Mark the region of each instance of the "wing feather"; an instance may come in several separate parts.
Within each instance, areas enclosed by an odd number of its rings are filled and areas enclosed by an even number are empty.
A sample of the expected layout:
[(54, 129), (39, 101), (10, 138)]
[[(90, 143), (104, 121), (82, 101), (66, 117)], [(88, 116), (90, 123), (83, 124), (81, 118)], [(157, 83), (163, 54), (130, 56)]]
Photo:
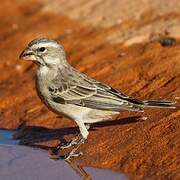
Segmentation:
[[(75, 70), (71, 72), (70, 76), (69, 73), (63, 73), (67, 75), (63, 76), (61, 72), (61, 76), (56, 77), (56, 78), (49, 88), (49, 91), (51, 95), (52, 100), (58, 103), (74, 104), (80, 106), (96, 109), (115, 111), (119, 111), (122, 109), (130, 110), (135, 111), (141, 111), (140, 107), (133, 103), (133, 99), (128, 96), (125, 95), (114, 89), (95, 80), (89, 78), (85, 75), (80, 73)], [(59, 98), (59, 103), (58, 101)]]

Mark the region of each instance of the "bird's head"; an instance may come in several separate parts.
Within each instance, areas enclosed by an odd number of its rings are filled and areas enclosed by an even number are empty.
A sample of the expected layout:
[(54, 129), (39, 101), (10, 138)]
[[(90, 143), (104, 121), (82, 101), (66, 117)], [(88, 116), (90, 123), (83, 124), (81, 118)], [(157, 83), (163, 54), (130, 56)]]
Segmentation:
[(41, 66), (48, 66), (50, 67), (60, 65), (63, 63), (66, 63), (66, 59), (64, 47), (56, 42), (56, 41), (45, 38), (38, 38), (40, 39), (35, 39), (29, 43), (27, 47), (24, 49), (20, 55), (20, 59), (26, 60), (30, 60)]

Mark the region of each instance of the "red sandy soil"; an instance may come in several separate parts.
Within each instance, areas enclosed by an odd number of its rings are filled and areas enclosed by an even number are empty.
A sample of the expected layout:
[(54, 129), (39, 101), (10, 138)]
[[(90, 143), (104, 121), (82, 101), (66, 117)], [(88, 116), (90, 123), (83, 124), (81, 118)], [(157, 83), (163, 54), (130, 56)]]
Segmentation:
[[(15, 1), (5, 0), (1, 2), (0, 11), (0, 51), (1, 55), (0, 66), (1, 73), (0, 80), (0, 128), (15, 129), (25, 122), (28, 127), (19, 136), (23, 144), (27, 143), (35, 137), (44, 143), (34, 142), (47, 147), (58, 144), (58, 136), (74, 134), (78, 130), (73, 122), (63, 117), (50, 112), (40, 101), (36, 94), (34, 84), (36, 68), (34, 64), (27, 62), (21, 62), (18, 58), (19, 54), (29, 41), (37, 37), (45, 36), (56, 39), (64, 45), (68, 56), (69, 61), (74, 67), (96, 79), (108, 84), (115, 88), (120, 90), (129, 95), (143, 99), (165, 99), (179, 102), (180, 92), (180, 41), (178, 41), (180, 25), (179, 26), (180, 17), (179, 10), (180, 2), (173, 0), (174, 3), (169, 4), (163, 0), (149, 2), (140, 0), (133, 1), (119, 1), (120, 4), (114, 5), (112, 0), (103, 2), (99, 0), (95, 0), (91, 3), (87, 3), (83, 0), (76, 3), (69, 2), (62, 0), (51, 2), (47, 0), (45, 1), (37, 1), (33, 0), (27, 1)], [(131, 179), (178, 179), (178, 175), (180, 167), (180, 140), (179, 123), (180, 113), (179, 108), (175, 109), (149, 109), (142, 113), (124, 112), (114, 119), (109, 121), (95, 124), (90, 133), (87, 143), (83, 145), (81, 149), (85, 154), (81, 158), (82, 164), (95, 167), (108, 168), (123, 173), (128, 174)], [(176, 42), (171, 46), (162, 46), (159, 40), (168, 37), (176, 37)], [(137, 116), (148, 116), (147, 120), (143, 121)], [(43, 139), (38, 135), (42, 134), (47, 135), (48, 133), (52, 134)], [(104, 15), (107, 9), (108, 18)], [(117, 5), (119, 8), (119, 13), (117, 10)], [(117, 11), (117, 15), (113, 14)]]

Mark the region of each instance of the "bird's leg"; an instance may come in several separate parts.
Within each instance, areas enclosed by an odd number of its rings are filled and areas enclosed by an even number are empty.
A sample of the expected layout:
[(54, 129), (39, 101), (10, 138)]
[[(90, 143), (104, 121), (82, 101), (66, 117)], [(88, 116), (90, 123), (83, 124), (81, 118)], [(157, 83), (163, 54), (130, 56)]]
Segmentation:
[[(57, 146), (58, 147), (60, 148), (58, 149), (65, 149), (70, 147), (74, 145), (77, 145), (78, 144), (78, 140), (83, 137), (81, 136), (80, 132), (78, 135), (73, 138), (73, 139), (68, 142), (62, 143)], [(87, 130), (90, 129), (90, 124), (85, 124), (85, 126)]]
[(86, 129), (86, 125), (82, 122), (81, 121), (77, 123), (79, 127), (80, 131), (80, 133), (75, 140), (72, 140), (68, 145), (63, 147), (62, 145), (59, 145), (59, 147), (57, 147), (56, 151), (53, 152), (57, 152), (57, 150), (67, 148), (73, 145), (75, 145), (75, 146), (67, 155), (63, 155), (56, 153), (50, 154), (50, 158), (55, 159), (62, 159), (66, 160), (70, 158), (71, 157), (76, 157), (83, 154), (81, 153), (83, 152), (77, 153), (76, 152), (80, 146), (80, 145), (84, 143), (87, 138), (87, 137), (89, 133), (87, 129), (88, 127), (88, 130), (90, 126), (89, 125)]
[(82, 137), (85, 139), (87, 139), (88, 133), (89, 135), (88, 129), (90, 128), (90, 124), (85, 124), (81, 121), (76, 121), (77, 125), (78, 124), (80, 131), (80, 133), (74, 138), (70, 141), (66, 143), (62, 143), (59, 145), (59, 149), (63, 149), (71, 147), (73, 145), (77, 145), (79, 141)]
[[(60, 150), (64, 149), (69, 148), (74, 145), (78, 144), (78, 140), (81, 138), (81, 134), (77, 134), (73, 139), (67, 142), (68, 141), (60, 143), (59, 145), (55, 147), (56, 149), (57, 150), (62, 149)], [(85, 124), (86, 130), (90, 129), (90, 124)]]
[(87, 138), (88, 134), (89, 134), (88, 130), (90, 127), (87, 123), (86, 125), (82, 122), (84, 121), (77, 121), (76, 123), (78, 124), (80, 131), (81, 138), (78, 140), (76, 147), (71, 150), (68, 154), (69, 155), (66, 155), (63, 159), (67, 160), (68, 159), (71, 157), (76, 157), (83, 154), (81, 153), (83, 152), (77, 153), (76, 152), (80, 146), (80, 145), (84, 143)]

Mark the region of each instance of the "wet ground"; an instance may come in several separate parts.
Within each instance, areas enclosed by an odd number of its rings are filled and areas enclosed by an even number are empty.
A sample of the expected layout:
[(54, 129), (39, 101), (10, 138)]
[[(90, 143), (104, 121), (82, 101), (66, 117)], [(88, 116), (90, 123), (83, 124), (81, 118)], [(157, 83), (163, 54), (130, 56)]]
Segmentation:
[[(169, 1), (159, 0), (121, 0), (117, 1), (113, 0), (95, 0), (88, 2), (84, 0), (74, 1), (57, 0), (53, 1), (47, 0), (14, 1), (8, 0), (2, 0), (0, 8), (0, 69), (1, 73), (0, 80), (0, 128), (15, 129), (26, 124), (15, 136), (20, 140), (21, 144), (37, 146), (46, 149), (51, 146), (57, 145), (62, 138), (71, 138), (78, 130), (73, 122), (68, 119), (50, 112), (40, 101), (36, 94), (34, 85), (36, 66), (30, 63), (21, 62), (18, 58), (19, 54), (29, 41), (35, 38), (44, 36), (55, 39), (65, 46), (70, 64), (81, 71), (135, 98), (148, 99), (164, 99), (179, 102), (180, 92), (180, 22), (180, 2), (176, 0)], [(145, 178), (158, 179), (178, 179), (180, 164), (180, 137), (179, 126), (180, 112), (178, 107), (177, 109), (148, 109), (143, 113), (122, 112), (119, 116), (105, 122), (97, 123), (91, 128), (87, 143), (79, 149), (85, 153), (80, 159), (83, 166), (88, 166), (113, 170), (119, 173), (123, 173), (134, 179)], [(141, 117), (148, 117), (144, 122)]]
[(112, 171), (102, 169), (98, 169), (89, 167), (83, 167), (77, 162), (73, 160), (63, 161), (65, 160), (51, 160), (47, 155), (47, 151), (43, 151), (42, 149), (34, 148), (23, 146), (18, 145), (19, 142), (14, 140), (13, 138), (14, 131), (0, 130), (0, 169), (1, 179), (8, 180), (13, 180), (17, 179), (26, 180), (40, 180), (38, 179), (55, 180), (61, 179), (68, 180), (72, 179), (75, 180), (84, 179), (91, 180), (89, 179), (98, 180), (102, 180), (100, 179), (107, 180), (111, 179), (114, 180), (125, 180), (128, 178), (124, 175), (121, 175)]

